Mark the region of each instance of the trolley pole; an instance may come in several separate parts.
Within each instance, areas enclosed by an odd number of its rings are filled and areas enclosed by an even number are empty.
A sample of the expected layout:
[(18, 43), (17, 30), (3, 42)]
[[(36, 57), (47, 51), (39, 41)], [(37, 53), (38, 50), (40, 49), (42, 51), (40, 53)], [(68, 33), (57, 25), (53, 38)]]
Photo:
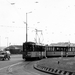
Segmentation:
[[(41, 32), (42, 35), (42, 30), (39, 30), (35, 29), (36, 31), (36, 44), (37, 42), (37, 32)], [(40, 42), (40, 37), (39, 39), (39, 44)]]

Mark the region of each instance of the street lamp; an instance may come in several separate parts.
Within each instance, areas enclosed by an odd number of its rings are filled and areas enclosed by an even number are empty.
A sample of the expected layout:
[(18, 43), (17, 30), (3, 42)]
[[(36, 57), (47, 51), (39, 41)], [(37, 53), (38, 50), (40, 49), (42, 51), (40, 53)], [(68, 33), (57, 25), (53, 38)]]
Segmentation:
[(26, 43), (28, 40), (28, 36), (27, 25), (28, 25), (27, 22), (27, 14), (32, 13), (33, 12), (29, 12), (27, 13), (26, 14)]
[(11, 3), (11, 5), (15, 5), (15, 3)]
[(5, 37), (6, 40), (7, 38), (7, 48), (8, 46), (8, 37)]

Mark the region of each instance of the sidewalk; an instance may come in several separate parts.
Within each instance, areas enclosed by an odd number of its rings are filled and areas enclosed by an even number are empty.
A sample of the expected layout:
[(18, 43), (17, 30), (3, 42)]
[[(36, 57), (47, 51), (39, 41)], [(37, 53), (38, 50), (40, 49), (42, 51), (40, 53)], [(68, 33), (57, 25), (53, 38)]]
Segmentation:
[(72, 58), (66, 57), (63, 58), (59, 57), (61, 58), (52, 58), (44, 59), (39, 62), (36, 62), (38, 63), (34, 65), (34, 68), (45, 72), (59, 75), (75, 75), (75, 57), (70, 57)]

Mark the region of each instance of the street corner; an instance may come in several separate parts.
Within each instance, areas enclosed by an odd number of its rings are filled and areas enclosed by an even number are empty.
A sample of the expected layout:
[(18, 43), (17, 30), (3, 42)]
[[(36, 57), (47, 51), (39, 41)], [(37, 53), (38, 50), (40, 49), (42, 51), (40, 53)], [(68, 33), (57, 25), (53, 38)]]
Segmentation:
[[(74, 67), (75, 66), (75, 59), (74, 58), (61, 58), (61, 59), (60, 58), (57, 58), (57, 60), (55, 60), (53, 59), (53, 62), (52, 59), (41, 60), (40, 62), (33, 65), (34, 68), (41, 71), (48, 73), (57, 74), (58, 75), (60, 74), (60, 75), (75, 75), (75, 68)], [(52, 63), (51, 63), (52, 62)]]

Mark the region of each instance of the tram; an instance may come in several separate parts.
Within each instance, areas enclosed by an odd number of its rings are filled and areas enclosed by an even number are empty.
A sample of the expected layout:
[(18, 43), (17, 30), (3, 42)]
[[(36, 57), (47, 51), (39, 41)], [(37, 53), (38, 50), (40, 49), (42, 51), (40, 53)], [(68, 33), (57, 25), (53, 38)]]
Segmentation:
[(26, 59), (37, 58), (41, 59), (47, 57), (47, 58), (50, 57), (64, 57), (75, 56), (75, 45), (73, 44), (65, 43), (61, 43), (57, 44), (59, 43), (55, 44), (47, 45), (44, 46), (40, 44), (37, 44), (33, 42), (27, 42), (23, 43), (23, 51), (22, 58), (28, 60)]
[(39, 45), (33, 42), (26, 42), (24, 43), (23, 44), (23, 51), (22, 58), (26, 60), (33, 58), (37, 58), (41, 59), (45, 57), (46, 56), (45, 47), (45, 46), (39, 44)]
[(67, 43), (62, 43), (58, 44), (54, 44), (49, 46), (47, 44), (45, 49), (46, 51), (46, 57), (60, 57), (60, 56), (64, 57), (75, 56), (75, 45)]

